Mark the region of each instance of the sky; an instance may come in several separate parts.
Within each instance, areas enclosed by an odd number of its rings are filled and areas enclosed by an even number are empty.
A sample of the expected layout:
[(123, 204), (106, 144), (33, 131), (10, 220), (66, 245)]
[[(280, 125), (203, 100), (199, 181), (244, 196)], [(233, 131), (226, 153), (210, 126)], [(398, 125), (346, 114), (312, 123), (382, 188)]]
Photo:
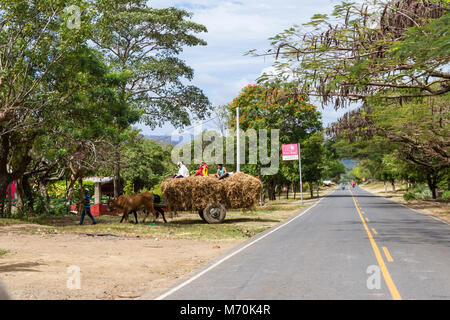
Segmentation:
[[(300, 25), (309, 21), (310, 17), (317, 13), (331, 13), (338, 0), (235, 0), (149, 0), (150, 6), (158, 8), (171, 7), (181, 8), (193, 13), (192, 21), (205, 25), (209, 32), (196, 35), (207, 41), (208, 45), (190, 48), (186, 48), (180, 56), (195, 72), (195, 77), (191, 83), (203, 90), (210, 100), (213, 106), (229, 103), (237, 96), (242, 88), (251, 83), (255, 83), (257, 78), (266, 70), (270, 68), (273, 62), (273, 58), (244, 56), (245, 52), (255, 48), (261, 51), (270, 47), (269, 38), (296, 24)], [(331, 106), (325, 106), (322, 111), (324, 124), (326, 125), (336, 120), (349, 109), (336, 112)], [(153, 130), (143, 125), (138, 125), (144, 134), (159, 135), (170, 135), (174, 130), (173, 126), (167, 125)], [(214, 121), (205, 122), (203, 128), (216, 129)]]

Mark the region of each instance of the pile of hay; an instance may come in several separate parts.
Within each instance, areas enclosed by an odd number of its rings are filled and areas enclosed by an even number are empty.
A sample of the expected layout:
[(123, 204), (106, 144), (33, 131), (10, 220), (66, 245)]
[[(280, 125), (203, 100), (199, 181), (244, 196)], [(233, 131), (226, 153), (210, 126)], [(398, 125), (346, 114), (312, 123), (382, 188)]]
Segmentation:
[(250, 208), (256, 205), (262, 191), (262, 184), (258, 179), (243, 173), (239, 172), (231, 175), (227, 178), (220, 180), (212, 176), (192, 176), (185, 178), (172, 179), (170, 178), (163, 181), (161, 188), (164, 199), (168, 206), (169, 211), (196, 211), (204, 209), (208, 204), (215, 203), (221, 203), (227, 208)]

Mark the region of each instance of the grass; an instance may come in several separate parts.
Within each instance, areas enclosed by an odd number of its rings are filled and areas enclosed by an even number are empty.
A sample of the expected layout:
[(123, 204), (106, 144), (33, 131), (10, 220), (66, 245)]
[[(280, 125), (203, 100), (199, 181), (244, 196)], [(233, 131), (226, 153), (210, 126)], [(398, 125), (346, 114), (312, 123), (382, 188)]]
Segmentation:
[(9, 251), (0, 248), (0, 257), (2, 257), (2, 256), (7, 254), (8, 252)]
[[(161, 217), (154, 225), (150, 217), (145, 224), (141, 223), (143, 217), (139, 216), (139, 224), (134, 224), (134, 218), (131, 214), (128, 223), (119, 223), (121, 217), (113, 216), (104, 216), (96, 217), (98, 224), (92, 225), (89, 218), (85, 217), (85, 225), (79, 226), (79, 216), (47, 216), (31, 217), (24, 219), (0, 219), (0, 226), (27, 223), (20, 229), (25, 232), (41, 234), (59, 234), (63, 233), (95, 235), (99, 236), (103, 235), (168, 239), (224, 240), (231, 240), (248, 238), (269, 228), (285, 220), (303, 208), (307, 207), (311, 203), (300, 205), (298, 193), (295, 200), (292, 193), (287, 200), (285, 194), (278, 200), (266, 202), (264, 206), (257, 207), (253, 210), (227, 210), (226, 220), (221, 224), (207, 224), (203, 222), (196, 212), (180, 212), (178, 216), (173, 218), (167, 217), (169, 223), (163, 223)], [(305, 195), (304, 200), (309, 200), (309, 195)]]

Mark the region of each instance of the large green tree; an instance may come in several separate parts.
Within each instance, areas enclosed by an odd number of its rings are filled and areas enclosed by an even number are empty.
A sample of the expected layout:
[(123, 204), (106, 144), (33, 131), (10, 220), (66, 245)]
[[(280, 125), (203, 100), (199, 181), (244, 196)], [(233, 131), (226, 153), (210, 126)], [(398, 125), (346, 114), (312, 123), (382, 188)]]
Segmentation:
[(121, 155), (120, 157), (121, 132), (131, 124), (138, 121), (140, 117), (133, 116), (136, 112), (143, 116), (142, 120), (152, 128), (165, 122), (169, 122), (177, 127), (190, 124), (191, 117), (203, 118), (208, 115), (209, 101), (199, 88), (185, 84), (193, 78), (193, 70), (177, 57), (186, 46), (206, 45), (206, 42), (196, 37), (195, 34), (207, 31), (205, 27), (189, 20), (191, 14), (183, 10), (171, 7), (162, 9), (151, 8), (145, 0), (96, 0), (94, 4), (97, 15), (94, 22), (94, 32), (91, 39), (97, 49), (104, 54), (113, 72), (117, 73), (123, 80), (117, 88), (117, 99), (114, 110), (116, 132), (111, 139), (115, 147), (114, 156), (114, 171), (115, 195), (118, 196), (120, 176)]
[[(279, 129), (279, 144), (286, 144), (304, 142), (314, 134), (322, 130), (321, 114), (314, 105), (309, 102), (306, 96), (292, 93), (296, 91), (292, 84), (275, 81), (275, 82), (262, 85), (247, 85), (230, 105), (229, 128), (236, 128), (235, 114), (238, 106), (240, 110), (240, 128), (245, 131), (249, 129), (270, 131), (274, 129)], [(260, 160), (255, 164), (247, 164), (242, 166), (242, 170), (261, 177), (269, 195), (269, 199), (274, 200), (277, 186), (288, 185), (299, 182), (297, 161), (281, 161), (281, 152), (277, 149), (280, 168), (276, 174), (270, 175), (261, 175), (261, 168), (264, 167)], [(246, 160), (257, 156), (249, 153), (249, 147), (246, 152)], [(271, 134), (267, 134), (268, 140), (267, 146), (271, 145)], [(322, 162), (322, 156), (311, 161)], [(258, 153), (260, 155), (261, 143), (258, 143)], [(308, 156), (313, 156), (313, 152), (304, 154)]]
[[(91, 72), (80, 57), (86, 55), (87, 49), (86, 41), (90, 26), (88, 14), (80, 16), (81, 25), (76, 29), (68, 21), (70, 14), (65, 9), (75, 3), (81, 10), (87, 6), (86, 1), (56, 1), (52, 2), (36, 0), (32, 1), (0, 1), (0, 24), (2, 32), (0, 34), (0, 212), (3, 212), (6, 186), (14, 180), (22, 180), (27, 169), (32, 160), (31, 150), (37, 137), (45, 135), (52, 120), (61, 115), (61, 111), (70, 108), (72, 94), (85, 86), (84, 76)], [(28, 186), (25, 178), (24, 187)]]

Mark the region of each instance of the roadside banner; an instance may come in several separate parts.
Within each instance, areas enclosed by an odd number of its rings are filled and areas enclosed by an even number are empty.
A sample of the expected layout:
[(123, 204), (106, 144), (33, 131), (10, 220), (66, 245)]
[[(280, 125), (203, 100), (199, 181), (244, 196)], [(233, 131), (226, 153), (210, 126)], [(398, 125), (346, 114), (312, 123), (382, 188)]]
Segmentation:
[(299, 158), (299, 153), (298, 144), (284, 144), (286, 145), (282, 145), (282, 159), (283, 161), (298, 160)]
[(298, 144), (288, 144), (282, 145), (282, 160), (285, 161), (298, 160), (299, 162), (299, 171), (300, 185), (301, 199), (302, 205), (303, 203), (303, 190), (302, 177), (301, 166), (300, 147), (300, 143), (296, 143)]

